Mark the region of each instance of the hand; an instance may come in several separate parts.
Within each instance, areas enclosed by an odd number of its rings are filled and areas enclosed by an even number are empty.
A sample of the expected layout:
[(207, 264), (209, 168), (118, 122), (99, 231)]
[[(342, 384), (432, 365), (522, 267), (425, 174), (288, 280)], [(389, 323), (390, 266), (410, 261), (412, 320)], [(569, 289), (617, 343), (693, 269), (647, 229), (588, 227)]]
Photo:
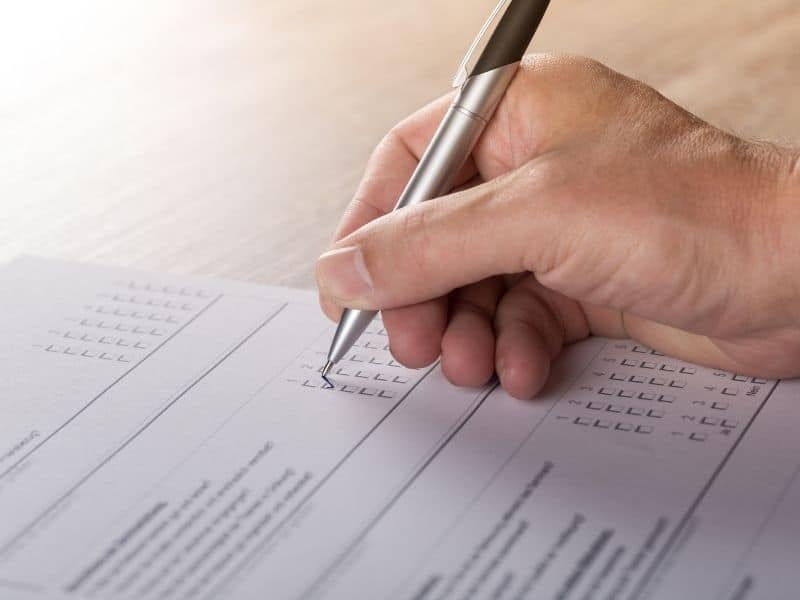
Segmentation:
[(444, 373), (455, 385), (480, 386), (496, 371), (504, 388), (522, 399), (536, 394), (547, 379), (551, 360), (569, 343), (593, 334), (632, 338), (668, 354), (705, 365), (766, 377), (800, 376), (800, 173), (797, 152), (735, 138), (694, 117), (650, 88), (585, 58), (534, 55), (527, 58), (457, 182), (463, 191), (389, 214), (450, 102), (446, 97), (421, 110), (393, 129), (375, 151), (359, 189), (339, 226), (333, 250), (322, 256), (316, 268), (322, 307), (335, 320), (343, 307), (381, 309), (394, 356), (412, 368), (429, 364), (441, 354)]

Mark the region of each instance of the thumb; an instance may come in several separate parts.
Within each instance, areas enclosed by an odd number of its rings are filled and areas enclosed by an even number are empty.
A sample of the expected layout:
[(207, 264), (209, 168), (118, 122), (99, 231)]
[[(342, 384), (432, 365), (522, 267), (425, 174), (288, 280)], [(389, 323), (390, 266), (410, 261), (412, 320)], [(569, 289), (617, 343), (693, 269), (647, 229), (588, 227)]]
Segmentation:
[(396, 211), (373, 221), (338, 242), (334, 249), (320, 257), (317, 266), (317, 281), (322, 295), (339, 306), (362, 309), (387, 309), (411, 305), (445, 295), (455, 289), (493, 276), (548, 268), (548, 256), (556, 256), (554, 243), (563, 243), (564, 227), (555, 225), (546, 207), (552, 203), (545, 199), (529, 167), (526, 171), (515, 171), (471, 189)]

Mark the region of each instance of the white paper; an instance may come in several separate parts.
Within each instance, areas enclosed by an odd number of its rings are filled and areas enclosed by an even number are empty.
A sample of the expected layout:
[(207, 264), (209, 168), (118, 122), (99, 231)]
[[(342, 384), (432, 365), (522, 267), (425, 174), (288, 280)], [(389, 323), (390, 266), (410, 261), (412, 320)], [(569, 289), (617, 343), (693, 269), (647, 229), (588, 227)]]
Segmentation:
[(594, 338), (571, 347), (557, 363), (545, 393), (532, 403), (513, 400), (495, 386), (470, 391), (449, 385), (437, 368), (409, 370), (393, 362), (379, 321), (331, 376), (337, 389), (326, 390), (318, 374), (334, 329), (319, 313), (314, 293), (22, 258), (0, 272), (0, 598), (206, 599), (381, 598), (414, 599), (705, 599), (796, 598), (800, 541), (800, 384), (759, 380), (704, 369), (659, 355), (635, 343)]

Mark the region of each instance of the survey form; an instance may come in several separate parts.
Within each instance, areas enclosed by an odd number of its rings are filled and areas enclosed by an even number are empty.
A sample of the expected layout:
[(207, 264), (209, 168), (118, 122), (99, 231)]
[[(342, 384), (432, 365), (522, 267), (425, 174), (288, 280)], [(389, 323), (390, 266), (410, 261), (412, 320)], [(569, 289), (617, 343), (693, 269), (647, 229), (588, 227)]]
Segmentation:
[(0, 599), (438, 599), (706, 599), (795, 598), (800, 579), (800, 385), (710, 370), (669, 358), (635, 342), (592, 338), (569, 347), (556, 363), (546, 391), (531, 403), (511, 399), (497, 385), (463, 390), (448, 384), (438, 366), (411, 371), (393, 360), (381, 322), (377, 320), (324, 384), (319, 373), (334, 326), (321, 315), (313, 293), (22, 257), (0, 269)]

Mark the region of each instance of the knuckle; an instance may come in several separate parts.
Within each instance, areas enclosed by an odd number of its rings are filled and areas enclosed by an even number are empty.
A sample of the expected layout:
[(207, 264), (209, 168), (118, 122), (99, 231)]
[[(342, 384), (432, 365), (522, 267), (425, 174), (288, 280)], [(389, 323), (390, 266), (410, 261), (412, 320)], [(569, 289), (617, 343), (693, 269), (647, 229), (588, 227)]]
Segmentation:
[(534, 80), (538, 83), (546, 83), (551, 80), (563, 85), (564, 81), (584, 80), (588, 77), (602, 77), (614, 72), (601, 62), (585, 56), (570, 54), (535, 53), (526, 55), (523, 59), (521, 67), (520, 74), (523, 79)]

